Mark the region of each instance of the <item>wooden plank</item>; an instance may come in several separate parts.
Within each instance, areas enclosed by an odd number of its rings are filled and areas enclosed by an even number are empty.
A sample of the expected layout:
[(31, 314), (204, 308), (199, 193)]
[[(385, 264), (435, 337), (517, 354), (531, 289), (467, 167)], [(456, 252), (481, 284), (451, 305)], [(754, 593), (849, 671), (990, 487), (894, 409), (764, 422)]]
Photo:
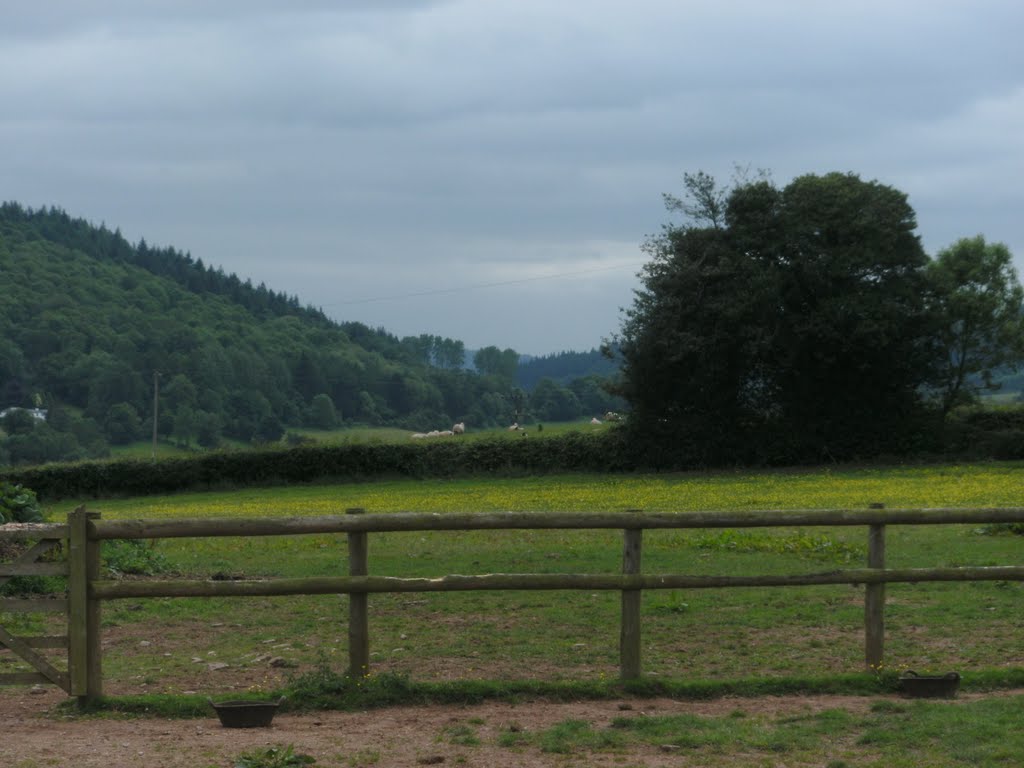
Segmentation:
[(52, 684), (52, 682), (45, 676), (37, 672), (20, 672), (16, 673), (0, 673), (0, 686), (9, 685), (23, 685), (46, 684)]
[[(635, 680), (641, 677), (641, 605), (642, 591), (634, 589), (621, 591), (620, 661), (620, 676), (622, 680)], [(624, 531), (623, 560), (623, 574), (627, 576), (639, 575), (641, 571), (642, 541), (642, 530), (630, 529)]]
[[(885, 583), (865, 584), (865, 665), (869, 670), (880, 668), (883, 661), (884, 649), (884, 611), (886, 587)], [(885, 525), (873, 525), (869, 527), (868, 550), (868, 567), (874, 569), (885, 569)]]
[[(90, 593), (87, 588), (86, 617), (86, 651), (87, 665), (85, 694), (78, 699), (80, 704), (97, 699), (102, 696), (102, 654), (101, 631), (101, 601)], [(88, 584), (98, 579), (100, 575), (101, 558), (100, 543), (93, 538), (95, 520), (99, 519), (99, 513), (86, 512), (86, 548), (85, 565)]]
[(68, 601), (64, 599), (20, 598), (2, 598), (0, 602), (0, 612), (17, 613), (68, 613)]
[(23, 636), (18, 638), (32, 648), (45, 648), (49, 649), (62, 648), (67, 648), (69, 639), (65, 636), (41, 636), (25, 637)]
[(94, 527), (99, 513), (89, 513), (83, 505), (68, 515), (69, 537), (69, 569), (68, 586), (69, 620), (68, 624), (69, 652), (70, 693), (78, 698), (81, 705), (102, 696), (102, 651), (100, 635), (100, 599), (90, 593), (89, 584), (99, 576), (100, 560), (99, 543), (94, 537)]
[[(366, 677), (369, 673), (369, 658), (368, 593), (349, 593), (349, 618), (348, 625), (349, 647), (349, 674), (354, 677)], [(368, 576), (368, 547), (367, 532), (356, 531), (348, 534), (349, 577), (359, 578)], [(347, 509), (347, 514), (355, 516), (364, 514), (365, 510), (359, 508)]]
[(12, 562), (34, 562), (44, 555), (57, 548), (61, 545), (62, 541), (58, 539), (45, 539), (35, 543), (34, 545), (24, 552)]
[(66, 524), (39, 523), (9, 523), (0, 525), (0, 540), (24, 540), (47, 539), (61, 540), (67, 539), (68, 531)]
[(67, 692), (70, 692), (70, 681), (67, 674), (58, 670), (50, 664), (48, 660), (37, 653), (20, 639), (13, 636), (4, 628), (0, 626), (0, 642), (29, 664), (51, 682), (60, 687)]
[(68, 623), (69, 651), (68, 660), (71, 683), (71, 694), (77, 696), (85, 695), (87, 689), (88, 669), (88, 637), (87, 614), (88, 592), (87, 545), (87, 520), (84, 506), (80, 507), (68, 514), (69, 539), (68, 554), (69, 575), (68, 580)]
[(41, 557), (59, 546), (61, 541), (53, 539), (48, 539), (38, 542), (23, 553), (13, 561), (6, 563), (0, 563), (0, 586), (6, 584), (13, 575), (56, 575), (60, 576), (66, 574), (66, 564), (61, 563), (49, 564), (61, 568), (60, 572), (55, 574), (20, 574), (15, 571), (23, 565), (32, 564)]
[(738, 512), (593, 513), (579, 512), (480, 512), (440, 514), (398, 512), (394, 513), (294, 518), (223, 518), (96, 521), (92, 535), (96, 539), (148, 539), (190, 537), (250, 536), (344, 533), (355, 531), (382, 532), (441, 530), (558, 529), (653, 529), (830, 526), (859, 526), (877, 524), (976, 524), (1024, 521), (1024, 507), (962, 509), (958, 508), (870, 510), (860, 509), (804, 510), (773, 510)]
[(670, 574), (629, 576), (617, 574), (605, 575), (581, 574), (510, 574), (450, 575), (434, 578), (406, 578), (379, 576), (353, 577), (326, 577), (243, 581), (93, 581), (90, 589), (92, 596), (100, 600), (159, 597), (285, 596), (305, 594), (388, 593), (505, 590), (549, 590), (698, 589), (744, 587), (775, 587), (874, 583), (972, 581), (1024, 581), (1024, 566), (996, 566), (929, 569), (855, 569), (792, 575), (734, 576), (697, 576)]
[[(16, 562), (0, 563), (0, 577), (31, 576), (67, 576), (67, 563), (55, 562), (30, 562), (26, 563)], [(4, 578), (1, 584), (6, 582), (8, 578)]]

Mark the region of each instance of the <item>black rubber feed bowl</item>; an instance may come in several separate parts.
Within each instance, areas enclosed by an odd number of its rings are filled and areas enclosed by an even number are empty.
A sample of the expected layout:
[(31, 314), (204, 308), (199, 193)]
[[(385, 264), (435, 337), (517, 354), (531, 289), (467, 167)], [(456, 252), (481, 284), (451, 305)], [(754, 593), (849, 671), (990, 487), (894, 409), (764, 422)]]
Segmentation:
[(278, 708), (284, 700), (284, 696), (276, 702), (256, 701), (234, 701), (216, 702), (210, 701), (220, 720), (222, 726), (230, 728), (246, 728), (269, 727)]
[(944, 675), (919, 675), (911, 670), (900, 676), (900, 688), (903, 695), (914, 698), (952, 698), (956, 695), (961, 679), (959, 673), (951, 672)]

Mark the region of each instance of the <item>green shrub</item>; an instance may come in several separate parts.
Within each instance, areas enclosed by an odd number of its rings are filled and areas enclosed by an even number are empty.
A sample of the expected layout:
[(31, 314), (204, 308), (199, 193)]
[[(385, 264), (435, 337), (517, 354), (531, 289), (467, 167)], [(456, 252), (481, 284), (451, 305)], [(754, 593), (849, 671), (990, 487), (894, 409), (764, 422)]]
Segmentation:
[(1024, 407), (1010, 406), (996, 408), (979, 406), (957, 410), (951, 414), (945, 427), (945, 447), (947, 452), (962, 454), (972, 458), (988, 458), (1002, 460), (1024, 459)]
[(326, 659), (321, 658), (316, 668), (292, 680), (288, 689), (289, 700), (301, 703), (303, 708), (318, 710), (352, 710), (379, 707), (407, 703), (416, 696), (408, 676), (388, 672), (360, 677), (334, 671)]
[[(42, 522), (43, 519), (35, 493), (19, 484), (0, 481), (0, 524), (9, 523), (25, 523)], [(26, 576), (15, 576), (7, 579), (0, 587), (0, 595), (50, 594), (63, 588), (62, 580), (52, 577)], [(0, 560), (6, 560), (21, 553), (26, 547), (20, 542), (0, 542)]]
[(32, 490), (25, 488), (21, 485), (0, 480), (0, 524), (14, 522), (18, 523), (39, 522), (43, 520), (36, 495)]
[(111, 574), (116, 576), (129, 574), (140, 575), (153, 575), (169, 571), (169, 565), (164, 555), (156, 550), (152, 543), (141, 540), (132, 539), (103, 541), (101, 550), (103, 566)]

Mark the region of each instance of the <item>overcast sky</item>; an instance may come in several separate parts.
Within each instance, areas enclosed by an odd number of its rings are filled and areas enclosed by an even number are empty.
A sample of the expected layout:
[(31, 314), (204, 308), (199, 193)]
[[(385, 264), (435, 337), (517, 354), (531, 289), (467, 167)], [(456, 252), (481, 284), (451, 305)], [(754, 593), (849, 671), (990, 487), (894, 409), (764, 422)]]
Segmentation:
[(151, 244), (169, 246), (322, 308), (335, 319), (360, 321), (402, 336), (429, 333), (536, 354), (589, 349), (617, 331), (644, 259), (639, 244), (668, 220), (661, 193), (680, 193), (683, 172), (704, 170), (727, 182), (735, 164), (770, 170), (779, 186), (804, 173), (854, 172), (907, 192), (929, 254), (975, 233), (1007, 244), (1024, 265), (1024, 4), (1020, 0), (692, 1), (474, 0), (465, 2), (205, 0), (0, 0), (0, 198), (33, 207), (52, 205)]

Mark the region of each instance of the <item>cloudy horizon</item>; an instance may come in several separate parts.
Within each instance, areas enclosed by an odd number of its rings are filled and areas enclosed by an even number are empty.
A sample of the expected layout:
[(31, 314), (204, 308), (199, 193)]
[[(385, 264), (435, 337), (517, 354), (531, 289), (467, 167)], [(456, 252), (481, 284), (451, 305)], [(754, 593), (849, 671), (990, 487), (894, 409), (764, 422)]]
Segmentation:
[(727, 183), (736, 165), (767, 169), (781, 186), (802, 173), (853, 172), (907, 193), (928, 254), (975, 234), (1009, 245), (1020, 270), (1024, 264), (1024, 146), (1024, 54), (1016, 38), (1024, 20), (1024, 7), (1009, 0), (838, 4), (791, 0), (772, 3), (638, 0), (634, 2), (305, 2), (57, 0), (41, 4), (8, 3), (0, 34), (1, 198), (34, 207), (51, 205), (155, 245), (170, 246), (319, 308), (338, 321), (359, 321), (401, 336), (428, 333), (460, 339), (470, 348), (493, 345), (535, 355), (589, 349), (617, 331), (645, 260), (640, 244), (670, 219), (661, 194), (681, 192), (682, 173), (704, 170)]

